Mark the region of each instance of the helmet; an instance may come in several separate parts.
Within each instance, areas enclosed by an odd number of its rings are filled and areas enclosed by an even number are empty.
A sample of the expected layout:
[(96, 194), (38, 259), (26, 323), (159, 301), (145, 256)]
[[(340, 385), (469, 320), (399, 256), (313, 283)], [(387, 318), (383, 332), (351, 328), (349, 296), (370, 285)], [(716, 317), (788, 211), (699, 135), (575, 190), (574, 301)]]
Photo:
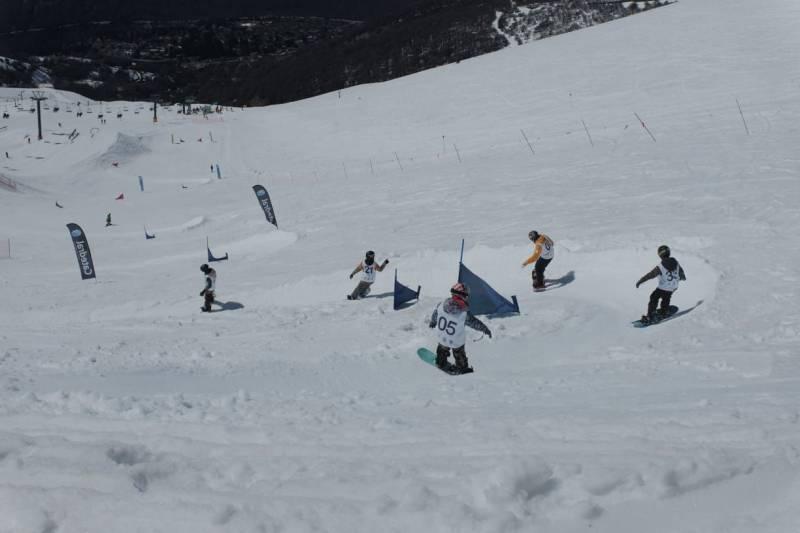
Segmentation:
[(663, 258), (667, 258), (671, 256), (671, 252), (670, 248), (666, 245), (662, 245), (658, 248), (658, 252), (659, 257)]
[(209, 264), (205, 264), (201, 265), (200, 269), (203, 273), (207, 273), (210, 269), (208, 265)]
[(452, 286), (450, 292), (453, 298), (462, 302), (466, 303), (469, 297), (469, 289), (468, 285), (459, 282)]
[(535, 242), (539, 237), (540, 236), (538, 232), (534, 230), (529, 232), (528, 236), (530, 240)]
[(370, 265), (375, 262), (374, 261), (375, 256), (375, 252), (371, 250), (370, 250), (366, 252), (365, 258), (365, 262), (369, 265)]

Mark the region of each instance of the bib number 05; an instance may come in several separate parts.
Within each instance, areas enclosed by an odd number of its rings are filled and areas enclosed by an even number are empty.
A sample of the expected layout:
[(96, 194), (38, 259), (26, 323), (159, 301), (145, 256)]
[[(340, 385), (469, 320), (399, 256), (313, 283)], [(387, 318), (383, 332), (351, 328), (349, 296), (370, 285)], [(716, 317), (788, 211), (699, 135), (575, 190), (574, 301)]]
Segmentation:
[(448, 321), (445, 317), (439, 317), (438, 321), (437, 326), (439, 330), (443, 331), (449, 335), (454, 335), (456, 331), (456, 323), (452, 321)]

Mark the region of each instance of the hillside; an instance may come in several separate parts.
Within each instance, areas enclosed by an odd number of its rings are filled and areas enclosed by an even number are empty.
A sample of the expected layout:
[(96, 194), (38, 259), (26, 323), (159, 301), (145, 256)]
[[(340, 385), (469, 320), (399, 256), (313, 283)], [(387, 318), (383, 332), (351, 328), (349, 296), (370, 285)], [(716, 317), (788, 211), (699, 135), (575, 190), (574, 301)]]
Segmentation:
[[(291, 16), (259, 7), (235, 4), (210, 16), (202, 6), (196, 11), (183, 10), (181, 18), (167, 20), (142, 18), (150, 13), (146, 5), (129, 4), (107, 20), (93, 10), (108, 8), (100, 5), (57, 20), (80, 19), (80, 23), (0, 34), (0, 54), (32, 65), (32, 69), (4, 74), (0, 83), (20, 87), (31, 86), (33, 69), (44, 72), (50, 85), (96, 99), (143, 99), (175, 102), (189, 100), (241, 105), (259, 105), (292, 101), (355, 85), (384, 81), (523, 43), (614, 20), (667, 2), (595, 4), (582, 0), (567, 0), (549, 3), (500, 0), (426, 0), (413, 5), (401, 2), (372, 5), (377, 13), (358, 20), (318, 16), (329, 11), (299, 4)], [(164, 10), (174, 5), (168, 2), (158, 5)], [(340, 15), (361, 13), (344, 10)], [(125, 14), (132, 8), (137, 16)]]
[(212, 19), (282, 15), (286, 16), (344, 18), (362, 20), (388, 13), (411, 6), (419, 0), (373, 0), (366, 2), (351, 0), (226, 0), (197, 0), (190, 2), (183, 0), (168, 0), (164, 1), (144, 0), (129, 2), (121, 0), (107, 0), (103, 2), (95, 2), (84, 0), (4, 0), (0, 5), (0, 32), (48, 28), (72, 24), (82, 24), (94, 21), (109, 21), (116, 22), (141, 20), (164, 21), (186, 20), (188, 14), (193, 19)]
[[(283, 105), (187, 115), (165, 107), (154, 125), (147, 102), (89, 102), (77, 94), (47, 89), (41, 142), (36, 141), (28, 91), (17, 110), (18, 90), (0, 89), (0, 167), (0, 208), (0, 241), (11, 239), (11, 257), (0, 262), (0, 533), (378, 532), (788, 533), (800, 530), (800, 387), (798, 277), (800, 66), (800, 4), (768, 1), (754, 12), (745, 0), (685, 0), (674, 5), (382, 83), (362, 85)], [(437, 342), (426, 321), (457, 278), (460, 240), (466, 239), (464, 263), (506, 297), (517, 296), (520, 315), (483, 318), (494, 335), (466, 334), (471, 375), (451, 377), (418, 360), (415, 349)], [(660, 244), (668, 244), (688, 274), (672, 301), (686, 313), (662, 325), (635, 329), (655, 282), (636, 288), (635, 281), (655, 266)], [(548, 276), (571, 281), (544, 293), (531, 292), (527, 233), (536, 228), (556, 241)], [(353, 268), (369, 248), (390, 261), (366, 300), (347, 302)], [(67, 223), (80, 224), (91, 247), (98, 279), (82, 282)], [(206, 243), (218, 257), (217, 312), (200, 313)], [(395, 312), (391, 297), (395, 267), (399, 281), (422, 289), (420, 301)], [(251, 186), (268, 188), (280, 228), (267, 223)], [(742, 39), (745, 26), (761, 38)]]

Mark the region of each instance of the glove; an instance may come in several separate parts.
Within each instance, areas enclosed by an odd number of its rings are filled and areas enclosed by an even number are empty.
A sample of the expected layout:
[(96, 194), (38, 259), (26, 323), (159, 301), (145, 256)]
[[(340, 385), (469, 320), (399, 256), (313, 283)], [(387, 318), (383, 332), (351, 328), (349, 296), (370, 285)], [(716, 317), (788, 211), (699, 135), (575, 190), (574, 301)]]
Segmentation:
[(352, 273), (349, 275), (349, 279), (352, 279), (353, 278), (353, 274)]
[(640, 281), (639, 280), (636, 284), (636, 288), (638, 289), (642, 282)]
[(524, 269), (527, 265), (524, 263), (521, 265), (521, 269), (522, 268)]
[(205, 296), (206, 292), (206, 289), (205, 289), (201, 291), (200, 296)]
[(490, 330), (489, 332), (488, 330), (487, 335), (490, 339), (492, 338), (492, 334)]
[(385, 265), (389, 263), (389, 260), (387, 259), (385, 259), (383, 263)]

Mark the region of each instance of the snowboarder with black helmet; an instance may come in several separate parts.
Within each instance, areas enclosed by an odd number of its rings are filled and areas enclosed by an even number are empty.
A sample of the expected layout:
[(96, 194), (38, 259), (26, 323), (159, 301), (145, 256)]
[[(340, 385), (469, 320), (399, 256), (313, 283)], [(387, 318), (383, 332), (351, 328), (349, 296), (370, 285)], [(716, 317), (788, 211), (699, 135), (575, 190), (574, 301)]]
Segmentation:
[(668, 315), (672, 295), (678, 289), (679, 281), (686, 281), (684, 270), (675, 258), (671, 257), (671, 249), (666, 245), (660, 245), (657, 252), (662, 261), (656, 267), (638, 280), (636, 284), (636, 288), (650, 279), (658, 278), (659, 282), (658, 287), (651, 293), (648, 305), (647, 314), (642, 316), (641, 323), (648, 324), (660, 320)]
[(204, 297), (204, 306), (200, 309), (204, 312), (210, 312), (212, 303), (214, 303), (215, 297), (216, 271), (207, 264), (203, 264), (200, 268), (201, 272), (205, 275), (205, 286), (199, 295)]
[(554, 242), (549, 237), (534, 230), (528, 233), (528, 237), (534, 244), (534, 253), (521, 265), (524, 269), (528, 264), (536, 263), (532, 272), (533, 290), (543, 290), (545, 287), (545, 270), (554, 257)]
[(366, 297), (369, 294), (371, 286), (375, 282), (376, 272), (381, 272), (390, 261), (386, 258), (382, 264), (375, 264), (375, 252), (371, 250), (366, 252), (365, 259), (358, 264), (349, 277), (351, 279), (359, 272), (363, 272), (360, 281), (351, 294), (347, 296), (347, 300), (355, 300)]
[[(464, 373), (473, 372), (469, 365), (465, 349), (466, 337), (465, 327), (469, 327), (483, 333), (491, 338), (492, 334), (487, 326), (469, 311), (469, 286), (460, 282), (453, 285), (450, 291), (451, 297), (440, 303), (434, 311), (429, 322), (429, 327), (437, 330), (439, 341), (436, 352), (436, 364), (440, 369), (454, 373)], [(455, 365), (450, 364), (448, 360), (452, 349)]]

